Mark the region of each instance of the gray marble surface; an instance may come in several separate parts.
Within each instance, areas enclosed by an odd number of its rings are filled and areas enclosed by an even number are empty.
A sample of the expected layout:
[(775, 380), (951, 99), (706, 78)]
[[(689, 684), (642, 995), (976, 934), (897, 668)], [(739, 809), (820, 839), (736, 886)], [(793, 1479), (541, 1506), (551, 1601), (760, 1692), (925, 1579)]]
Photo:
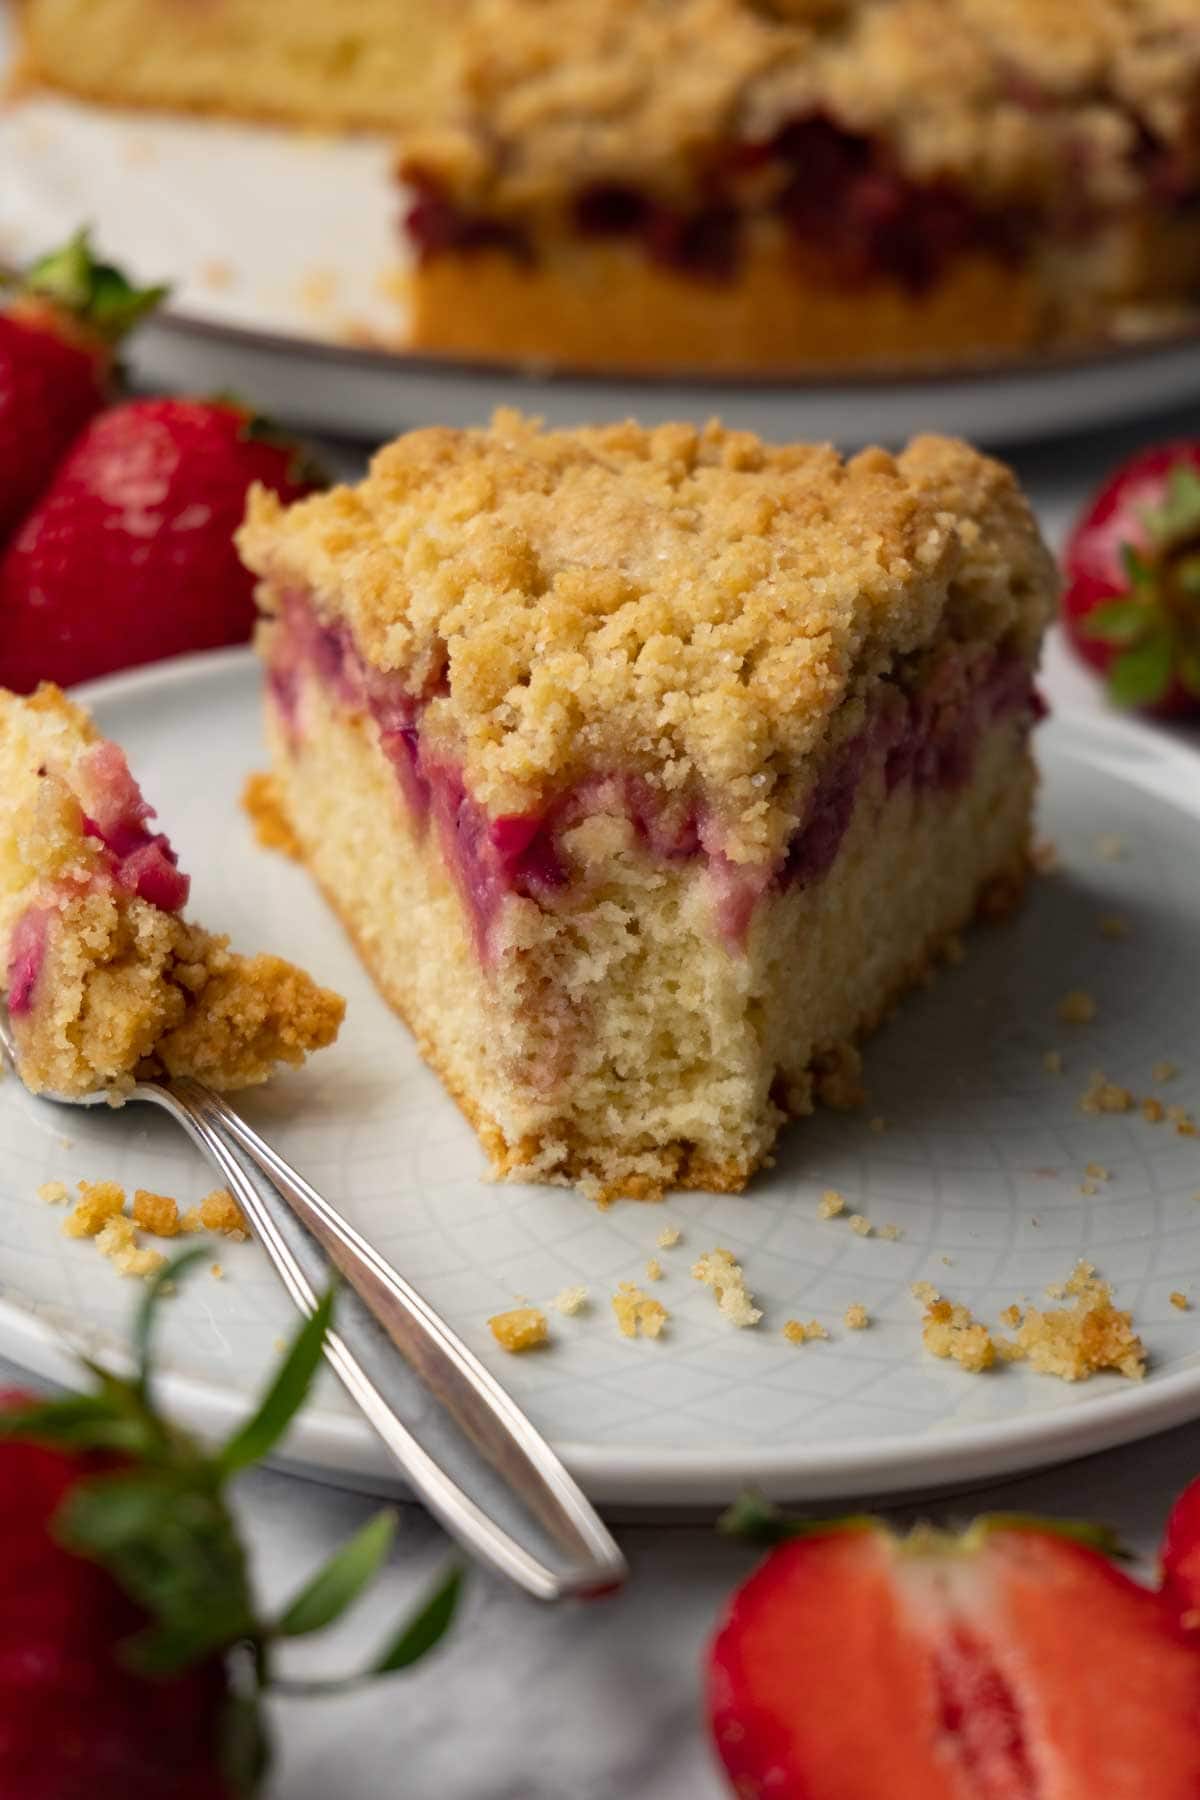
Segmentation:
[[(271, 1800), (711, 1800), (725, 1792), (711, 1760), (703, 1727), (702, 1670), (706, 1643), (734, 1585), (753, 1564), (749, 1553), (716, 1537), (711, 1520), (636, 1520), (619, 1524), (634, 1576), (625, 1592), (607, 1601), (545, 1609), (473, 1573), (456, 1627), (440, 1653), (410, 1673), (336, 1699), (279, 1701), (273, 1710), (278, 1751)], [(1149, 1564), (1170, 1499), (1200, 1468), (1200, 1424), (1100, 1457), (917, 1508), (936, 1520), (999, 1508), (1093, 1517), (1113, 1525), (1139, 1557)], [(264, 1597), (279, 1600), (368, 1516), (370, 1500), (278, 1473), (259, 1472), (242, 1481), (238, 1500)], [(434, 1576), (448, 1549), (440, 1533), (416, 1508), (404, 1508), (394, 1557), (385, 1577), (337, 1632), (311, 1646), (296, 1646), (288, 1664), (294, 1673), (332, 1673), (363, 1659)], [(1194, 427), (1194, 419), (1181, 417), (1113, 434), (1039, 447), (1014, 458), (1034, 493), (1051, 536), (1058, 537), (1080, 497), (1118, 457), (1137, 444)], [(1062, 699), (1083, 697), (1089, 684), (1054, 646), (1047, 671), (1051, 694)], [(349, 473), (357, 454), (334, 452)], [(0, 1365), (0, 1386), (12, 1375)]]

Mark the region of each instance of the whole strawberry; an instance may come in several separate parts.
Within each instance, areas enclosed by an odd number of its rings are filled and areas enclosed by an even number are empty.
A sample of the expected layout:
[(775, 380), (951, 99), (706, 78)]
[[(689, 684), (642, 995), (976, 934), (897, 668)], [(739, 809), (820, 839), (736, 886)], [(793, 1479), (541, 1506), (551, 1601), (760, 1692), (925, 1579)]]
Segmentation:
[(127, 1667), (119, 1648), (149, 1621), (101, 1566), (70, 1551), (51, 1534), (51, 1525), (82, 1482), (103, 1472), (105, 1460), (24, 1441), (0, 1445), (0, 1793), (26, 1800), (90, 1800), (91, 1796), (121, 1795), (126, 1800), (155, 1800), (168, 1793), (182, 1800), (223, 1800), (232, 1794), (217, 1766), (222, 1713), (230, 1699), (223, 1665), (216, 1656), (170, 1678), (154, 1680)]
[(0, 546), (6, 541), (50, 481), (59, 462), (85, 424), (110, 400), (115, 374), (115, 347), (131, 326), (160, 300), (165, 288), (134, 289), (118, 270), (95, 259), (86, 233), (79, 233), (63, 247), (32, 265), (9, 296), (0, 314)]
[[(89, 1366), (95, 1391), (43, 1402), (20, 1395), (0, 1396), (0, 1800), (240, 1800), (258, 1791), (270, 1756), (260, 1698), (275, 1680), (278, 1654), (289, 1639), (323, 1629), (353, 1603), (389, 1554), (396, 1516), (386, 1511), (373, 1517), (277, 1614), (261, 1617), (226, 1492), (229, 1480), (277, 1445), (306, 1396), (320, 1361), (332, 1303), (328, 1296), (301, 1328), (255, 1413), (216, 1451), (208, 1451), (159, 1412), (153, 1400), (151, 1338), (161, 1297), (188, 1267), (212, 1253), (200, 1248), (186, 1251), (152, 1278), (135, 1327), (136, 1370), (128, 1379)], [(343, 1681), (275, 1685), (295, 1692), (324, 1693), (411, 1666), (438, 1642), (453, 1618), (461, 1576), (455, 1569), (367, 1667)]]
[(1111, 695), (1120, 703), (1166, 715), (1200, 712), (1200, 441), (1186, 440), (1151, 448), (1120, 467), (1096, 495), (1071, 532), (1064, 554), (1065, 590), (1062, 605), (1064, 626), (1079, 655), (1106, 676)]
[(735, 1596), (710, 1653), (709, 1710), (716, 1747), (740, 1800), (1034, 1800), (1189, 1800), (1200, 1792), (1200, 1650), (1163, 1594), (1144, 1588), (1113, 1565), (1096, 1530), (999, 1514), (979, 1519), (961, 1536), (921, 1526), (904, 1538), (871, 1518), (808, 1527), (775, 1521), (777, 1547)]
[(169, 656), (246, 640), (254, 623), (253, 579), (240, 563), (232, 541), (250, 484), (258, 481), (288, 501), (310, 491), (314, 482), (295, 445), (264, 432), (249, 411), (232, 401), (161, 398), (130, 401), (102, 413), (86, 427), (0, 559), (0, 685), (28, 693), (44, 678), (66, 686)]

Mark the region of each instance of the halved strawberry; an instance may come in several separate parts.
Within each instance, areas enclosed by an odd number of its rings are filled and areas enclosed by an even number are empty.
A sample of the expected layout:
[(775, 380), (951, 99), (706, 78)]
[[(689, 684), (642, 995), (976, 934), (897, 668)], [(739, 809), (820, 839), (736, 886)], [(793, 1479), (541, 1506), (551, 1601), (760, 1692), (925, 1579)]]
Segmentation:
[(737, 1594), (711, 1650), (709, 1715), (717, 1748), (741, 1800), (1118, 1800), (1193, 1800), (1200, 1792), (1200, 1654), (1160, 1597), (1130, 1580), (1081, 1530), (998, 1515), (978, 1520), (960, 1537), (923, 1527), (902, 1538), (870, 1519), (815, 1529), (777, 1548)]
[(1095, 496), (1072, 530), (1063, 557), (1066, 584), (1062, 604), (1064, 628), (1081, 657), (1106, 675), (1110, 692), (1120, 704), (1173, 714), (1200, 711), (1200, 441), (1184, 440), (1148, 449), (1119, 468)]

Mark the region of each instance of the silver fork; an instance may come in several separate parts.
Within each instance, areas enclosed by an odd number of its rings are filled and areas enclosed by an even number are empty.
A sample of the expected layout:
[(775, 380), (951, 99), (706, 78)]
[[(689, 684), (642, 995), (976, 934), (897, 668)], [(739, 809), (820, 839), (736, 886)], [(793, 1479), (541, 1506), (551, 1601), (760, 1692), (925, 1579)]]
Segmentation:
[[(471, 1555), (539, 1598), (549, 1600), (606, 1590), (623, 1582), (629, 1572), (621, 1552), (583, 1493), (535, 1427), (483, 1365), (419, 1294), (225, 1100), (197, 1080), (139, 1081), (128, 1098), (160, 1106), (180, 1124), (217, 1170), (251, 1221), (256, 1236), (297, 1309), (307, 1316), (334, 1275), (340, 1276), (336, 1329), (327, 1334), (324, 1356), (384, 1442), (410, 1485), (447, 1530)], [(19, 1061), (6, 1009), (0, 1005), (0, 1046), (19, 1075)], [(108, 1104), (103, 1088), (78, 1099), (48, 1093), (41, 1098), (72, 1105)]]

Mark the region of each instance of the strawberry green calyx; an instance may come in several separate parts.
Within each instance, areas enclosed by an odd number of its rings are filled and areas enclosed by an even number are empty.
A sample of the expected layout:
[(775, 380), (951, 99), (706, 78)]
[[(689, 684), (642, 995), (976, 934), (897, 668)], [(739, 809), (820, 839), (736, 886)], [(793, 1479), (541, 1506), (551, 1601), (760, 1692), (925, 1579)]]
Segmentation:
[(1200, 699), (1200, 471), (1190, 462), (1179, 462), (1169, 471), (1160, 503), (1142, 512), (1143, 546), (1123, 543), (1120, 558), (1128, 585), (1124, 594), (1096, 605), (1080, 625), (1085, 636), (1117, 651), (1107, 675), (1112, 697), (1125, 706), (1155, 705), (1164, 699), (1175, 681), (1194, 699)]
[(170, 1261), (148, 1285), (133, 1336), (134, 1368), (120, 1376), (85, 1358), (93, 1391), (0, 1411), (0, 1440), (40, 1443), (80, 1459), (80, 1474), (52, 1518), (51, 1531), (66, 1550), (101, 1566), (141, 1615), (141, 1626), (119, 1644), (120, 1660), (139, 1677), (161, 1680), (204, 1669), (213, 1673), (224, 1694), (217, 1751), (232, 1794), (257, 1793), (271, 1753), (261, 1703), (266, 1691), (328, 1693), (411, 1666), (439, 1642), (454, 1618), (461, 1584), (461, 1570), (451, 1569), (366, 1667), (338, 1680), (293, 1684), (275, 1670), (281, 1645), (329, 1626), (353, 1604), (387, 1560), (397, 1520), (391, 1508), (374, 1515), (281, 1609), (262, 1615), (226, 1491), (232, 1478), (275, 1448), (306, 1398), (316, 1373), (333, 1307), (329, 1293), (297, 1333), (252, 1415), (217, 1449), (209, 1450), (159, 1412), (153, 1393), (153, 1334), (164, 1293), (208, 1253), (201, 1245)]
[(997, 1513), (979, 1515), (961, 1532), (918, 1522), (907, 1533), (897, 1533), (876, 1516), (854, 1514), (828, 1519), (810, 1520), (791, 1517), (756, 1493), (747, 1491), (721, 1516), (717, 1527), (722, 1533), (761, 1548), (769, 1548), (801, 1538), (871, 1532), (887, 1539), (895, 1552), (902, 1556), (972, 1554), (982, 1549), (988, 1538), (998, 1533), (1022, 1532), (1065, 1539), (1115, 1560), (1127, 1556), (1116, 1535), (1107, 1527), (1080, 1520), (1044, 1518), (1033, 1514)]
[(34, 262), (25, 273), (19, 292), (26, 298), (48, 302), (60, 309), (108, 345), (116, 343), (144, 316), (155, 308), (169, 291), (165, 284), (136, 289), (118, 268), (95, 257), (87, 229), (75, 233), (65, 244)]

